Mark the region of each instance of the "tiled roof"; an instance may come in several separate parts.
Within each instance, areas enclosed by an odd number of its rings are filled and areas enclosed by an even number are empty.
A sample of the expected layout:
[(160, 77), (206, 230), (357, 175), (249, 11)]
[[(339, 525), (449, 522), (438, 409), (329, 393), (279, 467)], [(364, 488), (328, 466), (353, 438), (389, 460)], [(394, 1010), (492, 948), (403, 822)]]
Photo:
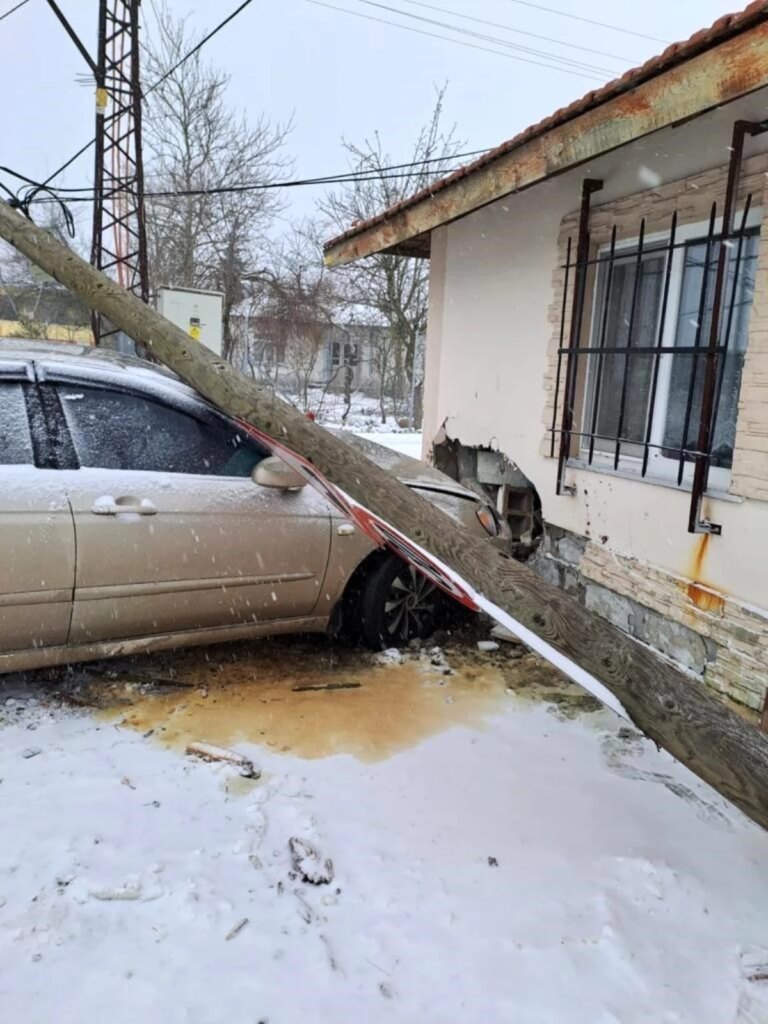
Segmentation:
[(717, 45), (726, 39), (746, 30), (768, 18), (768, 0), (756, 0), (741, 11), (721, 17), (711, 27), (698, 31), (686, 41), (672, 44), (659, 55), (565, 107), (498, 146), (472, 162), (367, 220), (355, 223), (349, 230), (330, 240), (324, 245), (325, 251), (385, 222), (397, 213), (414, 206), (459, 180), (471, 175), (517, 147), (576, 117)]

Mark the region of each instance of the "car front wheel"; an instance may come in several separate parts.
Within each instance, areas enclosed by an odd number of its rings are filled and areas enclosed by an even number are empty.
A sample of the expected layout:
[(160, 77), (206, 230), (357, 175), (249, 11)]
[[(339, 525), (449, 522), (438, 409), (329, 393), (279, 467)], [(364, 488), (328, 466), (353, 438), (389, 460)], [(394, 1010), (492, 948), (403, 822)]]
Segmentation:
[(413, 639), (428, 637), (434, 632), (445, 612), (445, 600), (441, 591), (413, 568), (392, 555), (380, 563), (364, 581), (358, 610), (361, 638), (369, 646), (375, 649), (401, 646)]

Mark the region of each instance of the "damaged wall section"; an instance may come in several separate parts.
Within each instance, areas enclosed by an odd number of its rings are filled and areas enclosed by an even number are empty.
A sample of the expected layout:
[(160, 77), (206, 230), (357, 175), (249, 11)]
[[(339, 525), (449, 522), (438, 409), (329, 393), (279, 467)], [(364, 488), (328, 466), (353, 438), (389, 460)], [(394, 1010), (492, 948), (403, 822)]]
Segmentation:
[(445, 438), (433, 447), (433, 464), (440, 470), (493, 504), (501, 521), (508, 526), (511, 552), (518, 558), (525, 559), (536, 549), (542, 535), (541, 502), (533, 484), (505, 454), (490, 447), (468, 446), (458, 440)]
[(765, 706), (768, 684), (764, 667), (768, 654), (768, 618), (759, 610), (716, 589), (695, 577), (679, 576), (611, 549), (607, 536), (596, 540), (543, 521), (540, 499), (534, 485), (505, 454), (487, 447), (467, 445), (444, 436), (434, 447), (433, 458), (436, 467), (492, 502), (508, 525), (507, 543), (513, 556), (526, 562), (540, 577), (578, 599), (581, 604), (727, 698), (756, 712)]

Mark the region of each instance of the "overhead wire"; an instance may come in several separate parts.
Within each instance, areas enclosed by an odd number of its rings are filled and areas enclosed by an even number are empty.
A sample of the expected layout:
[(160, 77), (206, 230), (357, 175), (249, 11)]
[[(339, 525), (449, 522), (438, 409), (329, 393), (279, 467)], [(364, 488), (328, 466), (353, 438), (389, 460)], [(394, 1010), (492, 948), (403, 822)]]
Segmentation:
[[(331, 183), (337, 180), (344, 181), (362, 174), (371, 174), (378, 175), (393, 171), (423, 168), (428, 165), (466, 159), (485, 154), (489, 148), (473, 150), (386, 165), (376, 168), (363, 169), (358, 171), (348, 171), (335, 174), (322, 175), (309, 179), (299, 179), (310, 181), (321, 181)], [(39, 187), (39, 183), (9, 167), (0, 165), (0, 172), (6, 173), (32, 187)], [(90, 185), (75, 187), (54, 186), (54, 191), (58, 194), (71, 193), (95, 193), (94, 187)], [(263, 183), (238, 183), (227, 187), (246, 189)], [(439, 173), (444, 174), (445, 170), (441, 169)], [(144, 195), (152, 196), (152, 192)]]
[(417, 34), (453, 43), (477, 50), (490, 53), (510, 59), (533, 65), (564, 72), (595, 81), (603, 81), (600, 76), (581, 71), (561, 65), (546, 63), (477, 44), (406, 25), (341, 7), (319, 0), (306, 0), (307, 3), (359, 18), (394, 27)]
[(253, 1), (251, 0), (245, 0), (243, 2), (212, 30), (205, 36), (186, 54), (170, 69), (166, 72), (144, 92), (145, 96), (153, 91), (185, 63), (189, 59), (197, 53), (203, 46), (236, 17)]
[[(358, 173), (351, 173), (347, 175), (325, 176), (311, 178), (213, 187), (209, 188), (178, 190), (162, 190), (143, 192), (145, 199), (178, 198), (220, 195), (298, 187), (386, 180), (399, 180), (411, 178), (411, 173), (384, 173), (374, 170)], [(65, 201), (61, 196), (61, 191), (32, 182), (25, 196), (13, 203), (28, 212), (31, 203), (46, 203), (57, 202), (63, 205)], [(66, 195), (66, 203), (90, 203), (96, 200), (95, 190), (91, 190), (91, 195)], [(444, 175), (455, 172), (459, 167), (444, 168), (440, 173)], [(37, 193), (44, 189), (49, 195), (45, 198), (37, 198)], [(0, 186), (11, 194), (9, 189), (0, 182)]]
[(0, 21), (1, 21), (8, 17), (16, 11), (24, 6), (30, 0), (22, 0), (11, 8), (0, 15)]
[(56, 2), (56, 0), (46, 0), (49, 6), (90, 68), (95, 76), (97, 73), (97, 67), (95, 62), (74, 28)]
[(436, 26), (463, 35), (536, 56), (555, 61), (582, 71), (602, 73), (609, 75), (616, 73), (611, 69), (598, 66), (594, 64), (546, 51), (538, 50), (504, 39), (485, 33), (481, 33), (443, 21), (397, 8), (374, 0), (352, 0), (366, 6), (380, 9), (424, 23)]
[(668, 41), (657, 37), (639, 32), (609, 23), (604, 22), (557, 9), (550, 8), (532, 0), (507, 0), (507, 2), (513, 3), (577, 21), (643, 39), (668, 45)]
[(504, 23), (500, 23), (461, 12), (454, 9), (446, 8), (418, 0), (400, 0), (404, 3), (437, 12), (517, 34), (537, 39), (584, 52), (593, 54), (628, 64), (637, 64), (637, 60), (590, 47), (534, 32)]
[[(145, 96), (152, 92), (189, 59), (193, 56), (211, 39), (245, 9), (253, 0), (245, 0), (209, 32), (168, 71), (164, 73), (161, 77), (144, 91), (143, 95)], [(46, 186), (93, 146), (96, 141), (95, 137), (90, 140), (62, 165), (49, 175), (42, 184)]]

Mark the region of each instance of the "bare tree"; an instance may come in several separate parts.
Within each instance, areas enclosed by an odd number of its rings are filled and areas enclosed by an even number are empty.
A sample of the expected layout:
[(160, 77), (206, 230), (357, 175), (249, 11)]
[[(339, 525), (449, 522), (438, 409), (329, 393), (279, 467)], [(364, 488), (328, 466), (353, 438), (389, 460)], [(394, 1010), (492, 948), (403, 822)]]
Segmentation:
[(392, 395), (396, 389), (395, 375), (397, 339), (388, 329), (371, 331), (370, 356), (371, 366), (376, 383), (381, 423), (385, 425), (387, 416), (387, 397)]
[[(358, 144), (342, 140), (353, 170), (365, 174), (365, 178), (342, 184), (319, 202), (320, 211), (331, 230), (344, 231), (353, 223), (363, 221), (425, 187), (449, 171), (463, 144), (456, 136), (454, 126), (447, 130), (442, 127), (446, 86), (437, 89), (435, 104), (429, 118), (416, 137), (407, 166), (396, 172), (383, 170), (398, 163), (386, 149), (378, 133)], [(372, 321), (388, 328), (390, 341), (378, 353), (384, 364), (380, 378), (386, 381), (396, 405), (406, 403), (410, 395), (419, 338), (426, 330), (428, 283), (428, 264), (423, 260), (387, 254), (377, 254), (334, 272), (345, 300), (351, 307), (365, 309), (374, 316)]]
[(329, 382), (315, 380), (318, 373), (325, 370), (323, 359), (339, 306), (339, 297), (327, 271), (303, 226), (297, 226), (293, 232), (271, 255), (270, 264), (251, 275), (251, 279), (258, 287), (257, 293), (260, 297), (258, 313), (251, 319), (252, 333), (262, 346), (266, 341), (270, 350), (261, 357), (268, 367), (272, 364), (282, 365), (302, 408), (306, 411), (310, 408), (310, 392), (316, 386), (325, 389)]
[[(90, 327), (90, 311), (64, 288), (38, 268), (16, 250), (4, 244), (0, 248), (0, 318), (16, 324), (16, 328), (11, 328), (18, 336), (30, 339), (60, 339), (73, 340), (79, 331)], [(56, 238), (83, 254), (87, 251), (87, 244), (78, 232), (74, 241), (69, 236), (61, 209), (56, 205), (42, 205), (35, 208), (36, 221)]]
[[(174, 194), (147, 200), (147, 219), (151, 284), (215, 289), (223, 292), (223, 356), (231, 357), (235, 344), (232, 315), (244, 296), (243, 281), (256, 260), (270, 222), (281, 207), (275, 193), (263, 189), (289, 170), (290, 162), (280, 152), (291, 126), (271, 123), (264, 115), (251, 124), (228, 108), (225, 97), (229, 76), (205, 63), (199, 51), (178, 67), (174, 67), (194, 45), (185, 20), (174, 17), (164, 0), (152, 5), (156, 22), (144, 54), (145, 78), (161, 84), (148, 92), (144, 128), (147, 163), (148, 191)], [(188, 194), (215, 188), (214, 194)], [(243, 190), (242, 185), (257, 186), (255, 190)]]

